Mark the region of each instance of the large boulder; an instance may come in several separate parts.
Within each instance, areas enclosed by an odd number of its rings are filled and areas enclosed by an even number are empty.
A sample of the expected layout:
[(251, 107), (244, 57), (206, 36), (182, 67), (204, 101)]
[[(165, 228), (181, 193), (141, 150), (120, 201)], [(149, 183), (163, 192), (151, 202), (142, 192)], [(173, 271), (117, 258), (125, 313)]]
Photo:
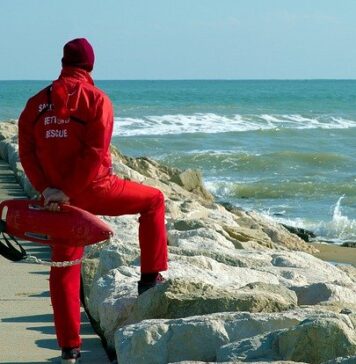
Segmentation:
[(230, 361), (230, 358), (221, 360), (217, 357), (220, 347), (232, 342), (242, 340), (282, 329), (292, 328), (307, 318), (318, 318), (327, 320), (338, 316), (332, 313), (296, 310), (282, 313), (254, 313), (221, 313), (203, 316), (196, 316), (187, 318), (168, 320), (146, 320), (136, 324), (125, 326), (117, 331), (115, 335), (115, 345), (118, 356), (118, 361), (127, 364), (163, 364), (187, 360), (211, 362), (222, 361)]
[(184, 171), (173, 174), (170, 180), (175, 183), (176, 183), (186, 189), (186, 190), (204, 198), (205, 200), (209, 201), (213, 201), (213, 197), (206, 189), (203, 182), (201, 173), (196, 170), (189, 169)]
[[(99, 321), (108, 342), (113, 345), (114, 331), (127, 324), (153, 318), (174, 318), (228, 311), (273, 312), (287, 310), (298, 304), (308, 305), (333, 304), (346, 293), (343, 306), (332, 309), (339, 313), (344, 308), (352, 310), (351, 300), (356, 291), (353, 280), (344, 272), (333, 265), (322, 261), (306, 253), (282, 251), (278, 252), (237, 249), (220, 234), (216, 235), (215, 243), (209, 240), (209, 230), (206, 234), (206, 239), (201, 239), (203, 235), (198, 221), (190, 223), (177, 222), (177, 235), (181, 242), (173, 240), (170, 249), (169, 271), (164, 273), (167, 283), (148, 291), (137, 299), (137, 282), (139, 278), (139, 254), (138, 243), (132, 244), (136, 221), (131, 217), (125, 217), (122, 222), (121, 234), (126, 237), (131, 243), (115, 240), (101, 251), (96, 274), (91, 286), (86, 288), (91, 292), (88, 296), (90, 311), (94, 318)], [(338, 295), (328, 296), (328, 300), (316, 290), (315, 300), (302, 300), (303, 292), (312, 292), (313, 285), (317, 287), (327, 285), (335, 288)], [(297, 303), (295, 292), (300, 299)]]
[(174, 279), (166, 282), (155, 289), (147, 291), (144, 295), (140, 296), (133, 306), (132, 310), (128, 319), (124, 324), (139, 322), (146, 319), (161, 318), (179, 318), (219, 312), (248, 311), (249, 312), (278, 312), (287, 310), (296, 307), (296, 297), (293, 291), (277, 285), (253, 283), (236, 290), (219, 287), (199, 281), (189, 281), (181, 279)]
[(306, 319), (298, 325), (286, 329), (274, 331), (270, 333), (253, 337), (235, 342), (221, 347), (217, 354), (217, 361), (240, 360), (244, 361), (261, 360), (282, 360), (303, 361), (314, 364), (318, 364), (343, 356), (351, 355), (356, 353), (356, 339), (355, 324), (346, 316), (340, 315), (337, 317), (317, 317)]
[(298, 297), (298, 304), (303, 305), (331, 304), (336, 303), (340, 305), (344, 305), (356, 308), (356, 284), (353, 284), (348, 287), (343, 286), (331, 283), (320, 282), (300, 287), (296, 287), (292, 288), (296, 293)]

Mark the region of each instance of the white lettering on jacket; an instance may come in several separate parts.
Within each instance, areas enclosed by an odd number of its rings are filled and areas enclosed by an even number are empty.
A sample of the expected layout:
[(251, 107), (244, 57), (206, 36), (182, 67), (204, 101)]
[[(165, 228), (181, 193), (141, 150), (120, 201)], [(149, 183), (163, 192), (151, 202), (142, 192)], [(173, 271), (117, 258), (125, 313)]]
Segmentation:
[(45, 109), (48, 108), (48, 110), (52, 110), (53, 105), (51, 104), (41, 103), (43, 104), (39, 104), (38, 107), (38, 111), (40, 112)]
[(68, 134), (67, 129), (60, 130), (56, 129), (51, 129), (46, 131), (46, 138), (67, 138), (68, 136)]
[(55, 124), (59, 125), (64, 124), (68, 124), (70, 121), (70, 119), (62, 119), (58, 118), (55, 116), (49, 116), (44, 118), (44, 125), (50, 125)]

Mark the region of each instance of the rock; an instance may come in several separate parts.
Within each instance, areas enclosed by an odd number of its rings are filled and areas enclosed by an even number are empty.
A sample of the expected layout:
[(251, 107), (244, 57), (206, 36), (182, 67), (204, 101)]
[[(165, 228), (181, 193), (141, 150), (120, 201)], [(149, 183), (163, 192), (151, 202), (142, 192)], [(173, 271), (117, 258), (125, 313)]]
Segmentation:
[(264, 335), (260, 335), (223, 346), (218, 350), (217, 357), (217, 361), (235, 360), (237, 359), (245, 361), (259, 360), (283, 360), (304, 361), (317, 364), (342, 356), (353, 355), (356, 351), (356, 337), (354, 324), (343, 315), (338, 317), (318, 318), (310, 318), (293, 327), (282, 330), (278, 330)]
[[(234, 292), (251, 283), (260, 282), (278, 284), (278, 280), (271, 274), (264, 272), (260, 273), (248, 268), (233, 267), (217, 262), (210, 258), (194, 256), (190, 257), (176, 256), (171, 257), (169, 273), (165, 277), (174, 282), (160, 291), (160, 287), (148, 291), (137, 300), (137, 282), (139, 278), (139, 261), (131, 262), (128, 266), (122, 265), (110, 271), (110, 267), (128, 258), (120, 256), (122, 252), (121, 246), (116, 249), (111, 245), (113, 254), (106, 250), (102, 252), (97, 274), (98, 279), (93, 283), (90, 292), (88, 306), (93, 317), (99, 322), (108, 342), (112, 343), (115, 329), (130, 322), (134, 322), (141, 319), (159, 315), (178, 315), (197, 314), (226, 309), (245, 309), (249, 308), (253, 311), (264, 310), (279, 310), (294, 306), (296, 301), (294, 293), (277, 286), (274, 294), (271, 286), (265, 286), (258, 284), (247, 287), (238, 294)], [(218, 291), (214, 296), (203, 299), (196, 295), (196, 287), (209, 287), (211, 292)], [(220, 301), (215, 297), (223, 292), (227, 299)], [(170, 291), (168, 297), (164, 297), (165, 290), (169, 291), (169, 286), (171, 291), (176, 292), (176, 298)], [(191, 282), (192, 277), (196, 277), (196, 282), (183, 284), (178, 282)], [(177, 300), (178, 307), (169, 304)], [(159, 296), (166, 303), (160, 303)], [(150, 301), (151, 294), (155, 298)], [(118, 259), (114, 254), (118, 254)]]
[(275, 246), (269, 236), (264, 232), (260, 230), (252, 229), (241, 226), (233, 227), (228, 225), (224, 225), (224, 228), (230, 237), (240, 242), (242, 247), (246, 245), (242, 243), (253, 241), (262, 246), (271, 249)]
[(213, 196), (208, 192), (204, 186), (202, 179), (201, 173), (198, 171), (189, 169), (175, 174), (171, 177), (171, 181), (185, 188), (187, 191), (192, 192), (203, 197), (204, 199), (208, 200), (213, 201)]
[(179, 231), (194, 230), (199, 228), (203, 228), (206, 226), (205, 225), (201, 220), (187, 219), (178, 219), (173, 222), (173, 228)]
[(255, 212), (249, 212), (248, 215), (253, 218), (253, 219), (260, 229), (265, 232), (276, 245), (285, 247), (291, 250), (300, 250), (311, 253), (315, 253), (317, 250), (313, 246), (309, 245), (300, 238), (294, 234), (290, 234), (287, 229), (286, 229), (272, 219), (260, 215)]
[(335, 284), (344, 287), (355, 288), (352, 281), (348, 275), (337, 267), (303, 252), (282, 252), (284, 253), (277, 252), (269, 254), (272, 258), (271, 262), (274, 268), (275, 269), (267, 268), (269, 272), (275, 272), (280, 278), (280, 282), (286, 284), (287, 287), (295, 287), (306, 286), (310, 284), (323, 282)]
[(225, 208), (228, 211), (238, 216), (243, 215), (246, 213), (241, 207), (236, 206), (229, 202), (225, 201), (219, 201), (219, 204)]
[(81, 272), (83, 288), (84, 297), (84, 301), (87, 306), (91, 287), (95, 277), (99, 263), (99, 259), (91, 259), (87, 258), (82, 261)]
[(118, 175), (125, 179), (132, 180), (142, 183), (144, 182), (146, 178), (141, 174), (130, 168), (124, 164), (113, 161), (113, 171)]
[(356, 286), (352, 288), (344, 287), (334, 284), (321, 282), (301, 287), (296, 287), (292, 288), (296, 293), (298, 297), (298, 305), (313, 305), (325, 303), (352, 304), (356, 306)]
[(338, 269), (346, 273), (351, 280), (356, 283), (356, 267), (355, 267), (348, 265), (338, 265)]
[(312, 232), (302, 228), (295, 227), (282, 224), (283, 228), (284, 227), (290, 232), (298, 236), (303, 240), (307, 242), (311, 241), (311, 240), (316, 238), (316, 235)]
[(98, 278), (109, 273), (112, 269), (116, 268), (134, 266), (139, 266), (139, 258), (140, 252), (138, 247), (133, 246), (129, 244), (127, 245), (121, 242), (116, 241), (117, 244), (113, 243), (107, 248), (101, 252), (100, 259), (97, 271)]
[[(328, 282), (336, 287), (345, 287), (345, 289), (337, 288), (340, 293), (348, 291), (353, 298), (353, 282), (346, 273), (331, 265), (303, 252), (264, 252), (230, 249), (221, 245), (218, 249), (206, 248), (205, 241), (186, 247), (170, 246), (169, 272), (163, 274), (169, 281), (164, 285), (148, 291), (137, 300), (133, 300), (136, 294), (136, 282), (139, 276), (138, 247), (133, 244), (111, 244), (101, 252), (97, 276), (102, 278), (94, 282), (90, 296), (90, 307), (101, 322), (104, 333), (112, 336), (115, 329), (127, 324), (151, 318), (171, 318), (210, 313), (220, 311), (242, 310), (247, 311), (271, 311), (286, 310), (296, 305), (296, 296), (289, 290), (292, 289), (301, 294), (306, 287), (323, 282)], [(331, 308), (339, 313), (342, 308), (351, 308), (351, 304), (341, 307)], [(310, 304), (319, 304), (321, 299), (314, 301), (302, 302)], [(185, 234), (195, 230), (179, 231), (179, 234)], [(337, 300), (336, 294), (330, 302), (334, 304)], [(108, 336), (107, 340), (112, 343), (114, 338)], [(123, 224), (121, 232), (125, 236), (125, 229)], [(110, 323), (107, 328), (105, 323)], [(130, 231), (132, 226), (128, 224)], [(130, 308), (126, 302), (130, 302)]]
[(117, 331), (115, 335), (115, 345), (118, 356), (118, 361), (127, 364), (162, 364), (187, 360), (194, 361), (216, 362), (217, 352), (220, 347), (231, 342), (282, 329), (292, 328), (307, 317), (336, 317), (335, 314), (321, 312), (313, 313), (306, 311), (297, 310), (277, 314), (223, 313), (172, 320), (148, 320), (132, 325), (125, 326)]
[(15, 136), (17, 136), (18, 130), (17, 121), (13, 120), (8, 120), (10, 121), (2, 121), (0, 124), (0, 140), (6, 140), (11, 139)]
[(184, 248), (193, 248), (199, 246), (200, 248), (207, 249), (216, 250), (221, 249), (232, 250), (236, 248), (233, 243), (222, 235), (212, 229), (204, 228), (199, 228), (197, 229), (182, 231), (172, 229), (168, 231), (168, 237), (170, 244), (170, 246), (174, 246)]
[(347, 308), (343, 308), (340, 312), (340, 314), (342, 314), (349, 315), (353, 313), (353, 311)]
[(121, 326), (142, 321), (147, 319), (160, 318), (179, 318), (198, 315), (221, 312), (245, 311), (252, 312), (278, 312), (290, 309), (296, 307), (296, 297), (294, 292), (282, 287), (274, 285), (258, 283), (252, 283), (239, 289), (233, 290), (224, 289), (208, 284), (197, 281), (190, 281), (179, 279), (170, 280), (138, 297), (138, 299), (133, 306), (127, 321), (122, 323)]
[(124, 176), (138, 180), (147, 182), (147, 178), (160, 181), (166, 183), (166, 184), (170, 182), (176, 183), (187, 191), (191, 192), (199, 196), (208, 201), (213, 201), (213, 197), (205, 188), (200, 172), (189, 169), (185, 171), (182, 171), (176, 168), (173, 168), (160, 164), (156, 161), (150, 158), (145, 157), (133, 158), (122, 155), (115, 147), (111, 147), (111, 152), (114, 157), (115, 169), (120, 175), (124, 174)]
[(9, 141), (5, 139), (6, 140), (2, 139), (4, 140), (0, 140), (0, 155), (1, 159), (7, 162), (8, 160), (8, 147)]
[(137, 299), (137, 282), (139, 279), (139, 269), (138, 268), (123, 269), (120, 273), (119, 269), (110, 271), (110, 272), (97, 280), (95, 285), (92, 285), (88, 299), (88, 303), (87, 307), (92, 317), (96, 322), (107, 341), (109, 348), (114, 346), (114, 334), (122, 320), (129, 316), (133, 305)]
[(172, 175), (178, 172), (178, 170), (161, 165), (156, 161), (150, 158), (145, 157), (133, 158), (125, 156), (121, 156), (121, 160), (123, 160), (124, 164), (134, 170), (143, 175), (154, 179), (158, 179), (162, 181), (168, 181)]
[(197, 256), (202, 256), (211, 258), (218, 262), (231, 266), (240, 267), (248, 267), (255, 263), (261, 265), (254, 259), (250, 260), (246, 255), (243, 259), (238, 255), (233, 252), (211, 251), (204, 249), (200, 249), (199, 247), (191, 248), (186, 248), (171, 246), (169, 246), (169, 256), (171, 257), (175, 255), (182, 256), (190, 257)]
[(31, 198), (37, 197), (38, 193), (32, 186), (24, 172), (23, 168), (19, 160), (18, 152), (17, 135), (17, 122), (2, 122), (0, 125), (0, 158), (7, 162), (12, 170), (18, 182), (22, 187), (27, 195)]

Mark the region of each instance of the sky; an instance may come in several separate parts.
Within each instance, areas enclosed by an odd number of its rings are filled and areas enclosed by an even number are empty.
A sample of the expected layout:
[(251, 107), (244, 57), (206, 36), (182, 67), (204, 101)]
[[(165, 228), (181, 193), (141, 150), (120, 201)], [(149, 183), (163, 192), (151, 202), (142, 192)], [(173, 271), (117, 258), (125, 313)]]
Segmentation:
[(356, 79), (356, 0), (132, 0), (0, 0), (0, 80), (50, 80), (58, 77), (63, 46), (68, 40), (85, 36), (94, 47), (96, 58), (94, 79), (282, 79)]

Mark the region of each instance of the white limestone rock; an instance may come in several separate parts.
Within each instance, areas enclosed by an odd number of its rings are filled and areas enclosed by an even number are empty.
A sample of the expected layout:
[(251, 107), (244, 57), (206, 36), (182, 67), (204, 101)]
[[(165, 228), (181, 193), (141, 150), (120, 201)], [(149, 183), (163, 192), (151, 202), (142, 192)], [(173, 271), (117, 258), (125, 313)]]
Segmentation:
[(342, 304), (351, 304), (356, 306), (356, 285), (354, 284), (349, 287), (342, 286), (334, 284), (320, 282), (301, 287), (295, 287), (294, 290), (298, 297), (298, 303), (301, 305), (313, 305), (330, 303), (331, 304), (335, 303)]
[[(163, 273), (169, 281), (166, 286), (158, 287), (148, 291), (137, 300), (137, 282), (139, 278), (139, 265), (137, 260), (134, 264), (120, 266), (99, 277), (91, 286), (88, 301), (88, 307), (92, 316), (98, 321), (109, 343), (113, 342), (113, 333), (116, 329), (127, 323), (151, 317), (174, 317), (207, 313), (225, 310), (249, 309), (253, 311), (264, 310), (276, 311), (283, 310), (296, 306), (296, 296), (293, 292), (278, 286), (273, 289), (270, 283), (278, 284), (278, 280), (272, 275), (264, 273), (259, 273), (248, 268), (233, 267), (218, 263), (210, 258), (202, 257), (180, 257), (176, 258), (183, 259), (184, 264), (171, 262), (169, 273)], [(112, 257), (118, 263), (118, 259), (109, 254), (110, 250), (104, 250), (101, 254), (102, 259), (97, 272), (107, 271), (107, 264), (112, 265)], [(253, 285), (237, 292), (239, 288), (255, 282), (264, 282), (266, 286), (260, 284)], [(205, 299), (196, 294), (199, 286), (201, 291), (206, 289)], [(172, 297), (172, 291), (177, 293)]]
[(7, 140), (17, 137), (18, 129), (18, 124), (16, 120), (9, 120), (7, 121), (2, 121), (0, 124), (0, 140)]
[(353, 287), (353, 283), (348, 275), (337, 267), (327, 262), (325, 262), (313, 256), (303, 252), (285, 252), (281, 253), (272, 252), (270, 255), (272, 259), (271, 262), (273, 268), (267, 268), (269, 272), (278, 272), (278, 275), (281, 276), (280, 281), (288, 286), (304, 286), (309, 284), (322, 282), (327, 283), (332, 283), (346, 287)]
[(19, 161), (18, 148), (18, 144), (13, 143), (9, 143), (7, 148), (8, 158), (7, 160), (11, 168), (15, 173), (17, 168), (17, 164)]
[(327, 319), (337, 315), (321, 311), (315, 312), (308, 310), (296, 310), (280, 313), (263, 314), (239, 313), (223, 313), (170, 320), (148, 320), (132, 325), (125, 326), (117, 331), (115, 335), (115, 346), (118, 357), (118, 361), (127, 364), (165, 364), (171, 362), (177, 362), (186, 360), (212, 362), (216, 361), (218, 351), (220, 347), (229, 343), (282, 329), (292, 328), (307, 318), (313, 318), (318, 317)]
[(162, 318), (179, 318), (221, 312), (245, 311), (252, 312), (277, 312), (284, 311), (296, 307), (296, 296), (293, 292), (279, 286), (258, 283), (250, 284), (240, 289), (230, 290), (197, 281), (176, 279), (170, 280), (152, 290), (148, 290), (145, 294), (141, 295), (134, 304), (127, 320), (123, 325), (140, 322), (147, 319)]
[(246, 213), (254, 222), (257, 227), (261, 230), (268, 235), (274, 244), (273, 248), (278, 248), (282, 249), (303, 251), (311, 253), (315, 252), (316, 250), (314, 247), (306, 243), (300, 238), (296, 234), (291, 234), (288, 230), (278, 223), (272, 219), (253, 211)]
[(117, 269), (98, 279), (95, 284), (91, 287), (87, 306), (92, 317), (98, 324), (110, 347), (114, 347), (114, 334), (118, 327), (120, 327), (120, 322), (129, 316), (133, 305), (137, 299), (137, 282), (139, 279), (139, 269), (125, 267), (121, 272)]
[[(112, 244), (101, 252), (97, 278), (102, 277), (98, 282), (94, 282), (90, 296), (90, 307), (93, 315), (99, 320), (103, 330), (106, 334), (108, 342), (113, 342), (113, 331), (128, 323), (155, 317), (167, 318), (210, 313), (225, 310), (229, 311), (233, 310), (266, 311), (284, 310), (296, 304), (292, 299), (282, 305), (275, 296), (268, 295), (269, 287), (276, 286), (279, 291), (291, 289), (298, 293), (310, 286), (322, 282), (338, 288), (341, 293), (348, 289), (351, 299), (354, 293), (353, 282), (346, 273), (331, 264), (323, 262), (306, 253), (298, 252), (262, 252), (231, 249), (228, 254), (222, 249), (215, 251), (203, 249), (200, 245), (195, 249), (172, 247), (175, 252), (170, 254), (169, 271), (164, 273), (165, 278), (169, 280), (169, 289), (157, 288), (148, 291), (136, 301), (132, 301), (136, 294), (136, 283), (139, 277), (138, 247), (130, 244), (126, 245), (118, 243), (118, 245)], [(236, 293), (249, 283), (261, 288), (254, 290), (254, 297), (250, 296), (243, 302)], [(175, 297), (173, 301), (167, 300), (165, 296), (176, 289), (179, 293), (179, 298)], [(203, 287), (211, 287), (204, 301), (196, 292), (202, 292)], [(176, 311), (176, 316), (172, 316), (175, 306), (170, 304), (176, 300), (180, 303)], [(320, 304), (319, 300), (304, 302), (303, 304)], [(217, 301), (214, 292), (224, 292)], [(190, 307), (194, 301), (194, 308), (184, 310), (179, 307)], [(132, 268), (136, 272), (132, 281)], [(171, 307), (172, 311), (166, 310), (167, 306)], [(163, 299), (163, 305), (158, 303)], [(196, 304), (201, 299), (202, 303)], [(99, 289), (95, 288), (98, 283)], [(129, 285), (130, 289), (124, 288)]]
[(283, 360), (304, 361), (316, 364), (342, 356), (353, 355), (356, 351), (356, 336), (354, 323), (345, 315), (337, 315), (333, 317), (312, 317), (305, 320), (296, 326), (252, 337), (222, 346), (217, 353), (217, 361), (236, 360), (248, 361), (257, 360)]
[(145, 181), (146, 177), (141, 174), (130, 168), (126, 165), (122, 163), (116, 162), (118, 161), (113, 161), (113, 170), (115, 173), (123, 178), (127, 178), (127, 179), (136, 181), (141, 183)]
[(222, 235), (212, 229), (204, 228), (198, 228), (194, 229), (185, 231), (171, 230), (168, 231), (168, 238), (171, 246), (175, 246), (185, 248), (193, 248), (198, 247), (203, 249), (220, 251), (220, 249), (229, 250), (234, 250), (235, 248), (234, 244), (228, 240)]

